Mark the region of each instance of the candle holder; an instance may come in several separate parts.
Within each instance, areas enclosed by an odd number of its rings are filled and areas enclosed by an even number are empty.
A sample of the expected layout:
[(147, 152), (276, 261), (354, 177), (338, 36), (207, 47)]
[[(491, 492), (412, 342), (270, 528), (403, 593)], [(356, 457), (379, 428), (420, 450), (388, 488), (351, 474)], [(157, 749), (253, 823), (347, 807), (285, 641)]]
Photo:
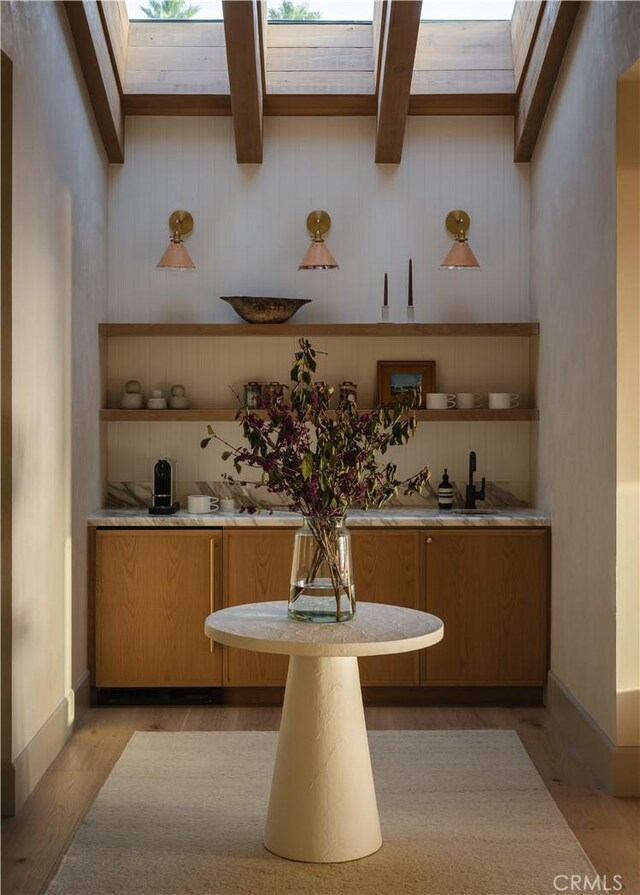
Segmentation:
[(383, 304), (381, 307), (381, 322), (385, 322), (383, 323), (389, 322), (389, 306)]
[(407, 305), (406, 312), (406, 316), (407, 322), (415, 322), (415, 309), (413, 305)]

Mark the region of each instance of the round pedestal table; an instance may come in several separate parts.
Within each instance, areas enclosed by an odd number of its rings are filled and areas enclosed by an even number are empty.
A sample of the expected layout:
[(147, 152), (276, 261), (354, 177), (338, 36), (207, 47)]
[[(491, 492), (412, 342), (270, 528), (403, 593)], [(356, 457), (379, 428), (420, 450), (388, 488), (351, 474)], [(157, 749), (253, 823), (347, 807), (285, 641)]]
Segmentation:
[(444, 637), (442, 620), (422, 611), (382, 604), (358, 603), (356, 618), (344, 623), (318, 624), (289, 620), (285, 601), (239, 605), (217, 611), (205, 619), (205, 633), (211, 639), (231, 647), (290, 656), (282, 716), (263, 843), (269, 851), (286, 858), (306, 862), (342, 862), (361, 858), (379, 850), (382, 842), (356, 657), (406, 652), (432, 646)]

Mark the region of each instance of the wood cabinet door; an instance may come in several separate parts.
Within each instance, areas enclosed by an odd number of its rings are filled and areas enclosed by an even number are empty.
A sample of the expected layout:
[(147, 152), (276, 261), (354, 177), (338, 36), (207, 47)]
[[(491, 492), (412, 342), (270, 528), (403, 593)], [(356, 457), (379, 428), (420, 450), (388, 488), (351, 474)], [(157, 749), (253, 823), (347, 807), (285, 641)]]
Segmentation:
[[(420, 534), (417, 530), (397, 529), (351, 529), (356, 601), (384, 603), (416, 609), (420, 608)], [(414, 652), (359, 658), (361, 684), (365, 686), (414, 686), (420, 684), (420, 653)]]
[(426, 609), (444, 621), (444, 639), (425, 651), (425, 683), (433, 685), (545, 685), (547, 663), (548, 599), (548, 543), (546, 530), (479, 529), (468, 531), (438, 529), (425, 534)]
[[(249, 530), (235, 530), (229, 529), (224, 531), (224, 573), (223, 598), (225, 607), (248, 603), (279, 600), (288, 601), (295, 529), (255, 529)], [(226, 686), (283, 686), (286, 682), (288, 656), (257, 652), (225, 647), (223, 663), (223, 681)]]
[(96, 685), (102, 687), (187, 686), (220, 686), (222, 682), (221, 665), (222, 650), (204, 635), (204, 619), (218, 606), (220, 553), (221, 542), (220, 531), (98, 531), (96, 545)]

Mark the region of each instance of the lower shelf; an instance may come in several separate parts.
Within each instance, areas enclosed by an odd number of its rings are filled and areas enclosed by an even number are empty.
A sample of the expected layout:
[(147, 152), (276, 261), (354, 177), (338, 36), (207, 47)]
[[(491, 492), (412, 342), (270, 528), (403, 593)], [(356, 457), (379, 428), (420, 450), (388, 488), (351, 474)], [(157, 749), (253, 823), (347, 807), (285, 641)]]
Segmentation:
[[(237, 413), (236, 409), (218, 408), (214, 409), (164, 410), (134, 410), (104, 409), (99, 412), (102, 421), (137, 422), (211, 422), (234, 421)], [(488, 421), (535, 421), (539, 419), (539, 411), (535, 408), (518, 408), (506, 410), (481, 409), (477, 410), (418, 410), (415, 415), (419, 421), (477, 422)], [(266, 417), (266, 411), (253, 411), (259, 416)], [(363, 409), (361, 413), (372, 412)]]

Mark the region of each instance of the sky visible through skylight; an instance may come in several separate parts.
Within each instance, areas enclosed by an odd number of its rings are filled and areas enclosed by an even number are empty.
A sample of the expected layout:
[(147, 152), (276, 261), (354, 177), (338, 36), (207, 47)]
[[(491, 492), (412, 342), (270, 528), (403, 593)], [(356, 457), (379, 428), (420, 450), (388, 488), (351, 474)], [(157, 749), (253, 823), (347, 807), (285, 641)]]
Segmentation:
[[(423, 0), (422, 20), (510, 20), (516, 0), (437, 0)], [(321, 21), (371, 21), (373, 12), (373, 0), (310, 0), (307, 4), (309, 9), (321, 13)], [(222, 20), (222, 5), (220, 0), (188, 0), (187, 5), (198, 6), (198, 11), (191, 20), (205, 19), (214, 20)], [(126, 0), (130, 19), (147, 19), (140, 7), (148, 6), (148, 2), (138, 2)], [(278, 8), (281, 0), (272, 0), (268, 4), (268, 8)], [(294, 5), (299, 5), (300, 0), (294, 0)]]

